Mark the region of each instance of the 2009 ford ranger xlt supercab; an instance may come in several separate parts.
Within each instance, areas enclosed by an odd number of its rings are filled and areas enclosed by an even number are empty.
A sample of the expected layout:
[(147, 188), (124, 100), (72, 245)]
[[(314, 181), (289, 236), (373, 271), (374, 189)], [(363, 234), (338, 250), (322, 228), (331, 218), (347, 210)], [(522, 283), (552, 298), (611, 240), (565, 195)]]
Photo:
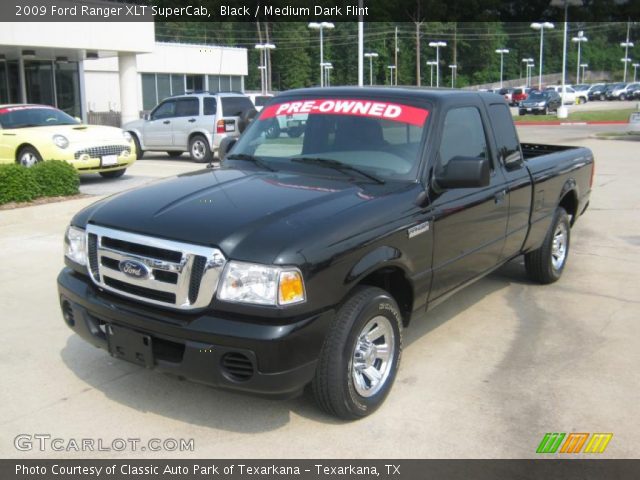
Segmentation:
[[(566, 266), (572, 225), (587, 208), (595, 170), (592, 152), (585, 148), (520, 143), (505, 99), (489, 93), (394, 88), (326, 88), (285, 92), (268, 103), (239, 139), (227, 139), (221, 144), (222, 167), (186, 174), (101, 200), (75, 215), (65, 237), (65, 267), (57, 279), (63, 316), (69, 327), (91, 344), (108, 350), (112, 356), (208, 385), (275, 396), (291, 396), (310, 384), (319, 407), (340, 418), (354, 419), (366, 416), (380, 406), (391, 389), (400, 361), (402, 332), (437, 303), (523, 253), (527, 272), (543, 285), (558, 280)], [(287, 115), (304, 116), (304, 132), (298, 137), (272, 135), (274, 122)]]

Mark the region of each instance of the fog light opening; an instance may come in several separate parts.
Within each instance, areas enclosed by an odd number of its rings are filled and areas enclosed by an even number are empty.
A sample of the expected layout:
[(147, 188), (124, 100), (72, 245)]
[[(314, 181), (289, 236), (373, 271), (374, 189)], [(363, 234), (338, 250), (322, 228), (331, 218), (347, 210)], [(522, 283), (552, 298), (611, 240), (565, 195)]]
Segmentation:
[(64, 300), (61, 305), (62, 309), (63, 317), (65, 321), (70, 327), (74, 327), (75, 325), (75, 321), (74, 317), (73, 310), (70, 303), (66, 300)]

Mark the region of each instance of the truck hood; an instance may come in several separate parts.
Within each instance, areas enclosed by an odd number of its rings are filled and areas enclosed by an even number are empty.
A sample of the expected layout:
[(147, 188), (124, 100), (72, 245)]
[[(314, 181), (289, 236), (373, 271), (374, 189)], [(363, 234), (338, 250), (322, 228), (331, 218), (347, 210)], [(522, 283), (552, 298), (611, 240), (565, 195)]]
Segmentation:
[[(365, 231), (385, 221), (377, 205), (378, 200), (400, 189), (407, 190), (407, 184), (355, 184), (339, 178), (314, 176), (293, 172), (273, 172), (225, 168), (216, 170), (202, 170), (159, 182), (149, 186), (122, 193), (95, 203), (77, 215), (72, 223), (83, 228), (88, 223), (146, 235), (220, 248), (228, 258), (265, 263), (287, 263), (307, 245), (318, 240), (318, 235), (336, 235), (336, 229)], [(288, 258), (282, 254), (285, 249), (290, 254)]]

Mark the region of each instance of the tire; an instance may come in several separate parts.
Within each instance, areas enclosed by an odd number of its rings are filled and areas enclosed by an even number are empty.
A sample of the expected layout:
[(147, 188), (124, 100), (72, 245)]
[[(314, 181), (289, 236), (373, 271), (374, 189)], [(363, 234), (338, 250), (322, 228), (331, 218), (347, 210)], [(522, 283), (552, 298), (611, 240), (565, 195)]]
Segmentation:
[(100, 172), (98, 173), (104, 178), (113, 179), (118, 178), (123, 176), (126, 171), (126, 168), (124, 169), (110, 171)]
[(621, 94), (619, 99), (620, 101), (624, 101), (626, 100), (626, 96), (623, 92), (623, 94)]
[(167, 155), (171, 158), (176, 158), (180, 157), (183, 153), (182, 151), (166, 151)]
[(524, 110), (520, 110), (519, 112), (519, 116), (523, 116), (526, 115), (526, 111)]
[(291, 138), (297, 138), (301, 136), (305, 129), (301, 126), (297, 126), (299, 127), (288, 128), (287, 131), (287, 135)]
[(42, 162), (42, 157), (36, 148), (29, 145), (22, 147), (18, 153), (16, 161), (19, 164), (27, 168), (33, 167), (36, 163)]
[(549, 114), (549, 110), (548, 106), (545, 106), (543, 112), (544, 115), (548, 115)]
[[(345, 420), (356, 420), (367, 416), (374, 412), (384, 401), (391, 389), (399, 366), (402, 342), (402, 323), (400, 311), (394, 299), (385, 291), (379, 288), (363, 286), (357, 288), (340, 308), (330, 328), (321, 351), (315, 375), (311, 386), (316, 402), (321, 409), (332, 415)], [(383, 342), (386, 346), (386, 355), (380, 355)], [(371, 336), (366, 340), (366, 333), (378, 332), (378, 336)], [(371, 380), (376, 377), (380, 378), (376, 384)]]
[(265, 131), (265, 137), (270, 139), (274, 139), (279, 137), (281, 133), (281, 130), (278, 123), (277, 119), (273, 119), (270, 125)]
[(135, 146), (136, 152), (136, 158), (137, 160), (141, 159), (145, 152), (141, 149), (141, 146), (138, 138), (137, 135), (133, 134), (134, 133), (129, 132), (131, 136)]
[(600, 94), (599, 98), (601, 102), (602, 101), (606, 101), (604, 100), (606, 99), (604, 94)]
[(189, 152), (191, 160), (197, 163), (205, 163), (209, 161), (212, 157), (211, 149), (207, 140), (204, 136), (200, 135), (194, 135), (189, 142)]
[(528, 274), (532, 280), (542, 284), (548, 284), (556, 282), (561, 276), (567, 261), (570, 248), (570, 234), (571, 230), (568, 216), (566, 211), (562, 207), (558, 207), (556, 211), (550, 228), (545, 238), (541, 247), (529, 253), (525, 254), (525, 267)]

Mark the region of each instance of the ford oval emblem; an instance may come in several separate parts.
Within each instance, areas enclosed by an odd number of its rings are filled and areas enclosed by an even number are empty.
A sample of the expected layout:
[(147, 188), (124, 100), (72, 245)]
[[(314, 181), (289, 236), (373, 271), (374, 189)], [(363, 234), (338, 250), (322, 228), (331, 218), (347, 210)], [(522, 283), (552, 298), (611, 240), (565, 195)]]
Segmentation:
[(126, 275), (138, 279), (147, 279), (150, 275), (150, 269), (144, 264), (140, 262), (133, 260), (124, 260), (119, 262), (119, 270)]

